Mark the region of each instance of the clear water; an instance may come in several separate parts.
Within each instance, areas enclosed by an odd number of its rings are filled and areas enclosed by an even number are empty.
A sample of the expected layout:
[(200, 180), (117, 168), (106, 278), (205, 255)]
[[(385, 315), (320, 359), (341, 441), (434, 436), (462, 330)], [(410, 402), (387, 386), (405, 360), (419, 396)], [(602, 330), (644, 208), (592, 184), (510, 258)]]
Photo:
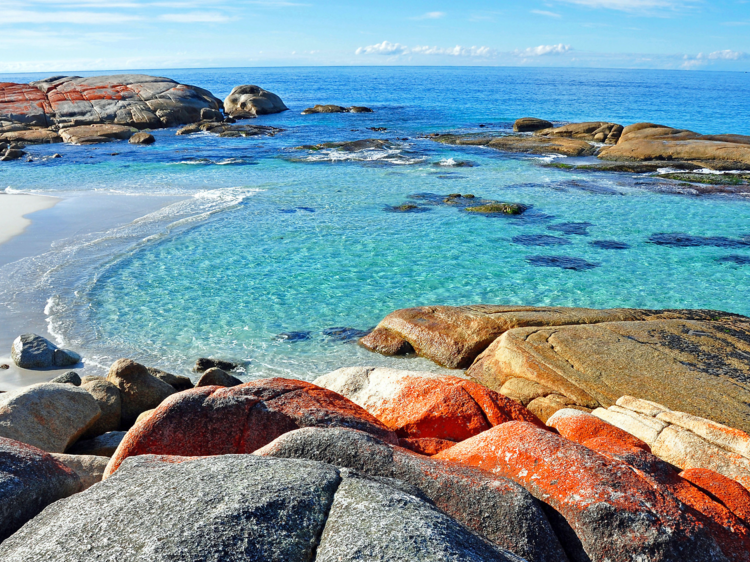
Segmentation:
[[(647, 120), (709, 133), (750, 133), (750, 74), (601, 70), (406, 68), (287, 68), (160, 72), (183, 82), (199, 85), (223, 98), (236, 84), (256, 83), (280, 94), (292, 111), (256, 119), (253, 123), (284, 128), (276, 137), (228, 139), (202, 134), (176, 137), (173, 130), (157, 131), (153, 147), (130, 147), (126, 142), (86, 148), (57, 145), (31, 148), (36, 162), (0, 165), (0, 186), (19, 191), (64, 194), (87, 192), (184, 195), (185, 199), (130, 225), (58, 243), (52, 253), (12, 264), (0, 285), (0, 303), (31, 302), (46, 308), (50, 330), (61, 342), (82, 351), (89, 361), (103, 365), (122, 355), (185, 374), (199, 355), (243, 359), (249, 378), (277, 374), (309, 379), (338, 367), (363, 364), (394, 364), (411, 368), (431, 368), (427, 361), (382, 358), (323, 334), (332, 327), (370, 328), (393, 309), (428, 304), (495, 303), (600, 307), (707, 308), (750, 314), (750, 266), (720, 260), (728, 256), (750, 256), (750, 200), (724, 196), (687, 197), (660, 192), (655, 180), (627, 175), (573, 173), (540, 166), (549, 159), (505, 155), (489, 149), (443, 146), (419, 136), (436, 131), (507, 131), (517, 117), (532, 115), (559, 121), (610, 120), (625, 124)], [(440, 205), (424, 213), (387, 213), (384, 209), (423, 192), (439, 194), (461, 193), (533, 206), (524, 217), (485, 218)], [(392, 139), (395, 149), (351, 152), (293, 150), (303, 144), (367, 138)], [(656, 232), (729, 237), (737, 247), (671, 247), (648, 242)], [(371, 106), (376, 113), (301, 116), (299, 111), (315, 103)], [(533, 265), (549, 255), (573, 258), (595, 267), (565, 269)], [(557, 236), (557, 245), (529, 246), (519, 236)], [(554, 227), (569, 222), (590, 223), (584, 234), (564, 233)], [(625, 242), (627, 249), (603, 249), (590, 243), (601, 240)], [(276, 337), (289, 331), (306, 334), (294, 341)], [(1, 76), (3, 80), (29, 81), (39, 76)], [(473, 162), (475, 167), (451, 167), (458, 160)], [(373, 132), (367, 127), (387, 127), (387, 132)], [(62, 159), (46, 158), (57, 151)]]

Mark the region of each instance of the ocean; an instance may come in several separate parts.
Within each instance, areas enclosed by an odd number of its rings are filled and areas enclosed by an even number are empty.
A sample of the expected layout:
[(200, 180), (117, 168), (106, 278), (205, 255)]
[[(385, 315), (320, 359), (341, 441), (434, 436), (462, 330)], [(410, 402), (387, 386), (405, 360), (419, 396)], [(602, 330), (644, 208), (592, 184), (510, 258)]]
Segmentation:
[[(384, 365), (433, 370), (427, 360), (385, 358), (358, 348), (355, 338), (395, 309), (414, 306), (489, 303), (594, 307), (709, 308), (750, 315), (750, 201), (736, 196), (674, 194), (674, 183), (640, 175), (584, 172), (545, 167), (571, 159), (505, 154), (488, 148), (441, 145), (423, 136), (438, 132), (511, 132), (513, 120), (530, 115), (558, 122), (609, 121), (625, 124), (647, 121), (708, 133), (750, 134), (750, 73), (518, 68), (266, 68), (140, 71), (207, 88), (222, 100), (236, 84), (256, 84), (281, 96), (291, 111), (247, 122), (284, 129), (273, 137), (221, 138), (204, 133), (176, 137), (175, 129), (155, 130), (156, 143), (148, 148), (120, 142), (88, 147), (57, 145), (29, 147), (34, 162), (0, 163), (0, 190), (67, 196), (173, 196), (174, 202), (137, 220), (59, 240), (51, 250), (4, 265), (0, 288), (0, 306), (18, 313), (28, 306), (44, 314), (49, 332), (61, 344), (82, 352), (88, 364), (104, 369), (121, 356), (185, 375), (199, 356), (212, 356), (242, 361), (247, 379), (278, 375), (310, 380), (335, 368), (358, 365)], [(389, 208), (407, 202), (439, 202), (453, 192), (530, 206), (522, 216), (478, 217), (449, 205), (429, 205), (424, 213), (395, 213)], [(324, 142), (387, 139), (385, 146), (349, 152), (295, 148)], [(300, 115), (301, 110), (317, 103), (369, 106), (373, 114)], [(47, 75), (0, 75), (2, 81), (27, 82)]]

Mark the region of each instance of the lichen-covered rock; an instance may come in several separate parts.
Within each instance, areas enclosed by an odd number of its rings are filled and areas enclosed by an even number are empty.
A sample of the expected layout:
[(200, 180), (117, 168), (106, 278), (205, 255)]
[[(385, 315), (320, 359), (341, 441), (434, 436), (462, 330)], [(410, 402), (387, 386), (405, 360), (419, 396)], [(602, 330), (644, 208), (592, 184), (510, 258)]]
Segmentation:
[(441, 451), (451, 447), (455, 445), (455, 441), (445, 439), (433, 438), (399, 438), (399, 446), (421, 455), (430, 456), (434, 455)]
[(234, 454), (249, 454), (289, 431), (309, 426), (330, 427), (344, 427), (364, 430), (392, 443), (397, 443), (397, 436), (365, 410), (338, 394), (307, 382), (287, 379), (274, 378), (254, 381), (230, 388), (202, 387), (182, 392), (170, 398), (162, 404), (147, 418), (142, 420), (130, 430), (114, 455), (107, 471), (111, 475), (127, 457), (146, 454), (193, 456)]
[(531, 132), (543, 129), (548, 129), (553, 127), (552, 123), (546, 120), (530, 117), (517, 119), (514, 123), (513, 130), (517, 132)]
[(92, 455), (100, 457), (109, 457), (113, 456), (117, 448), (126, 435), (126, 431), (111, 431), (90, 439), (83, 439), (76, 442), (67, 452), (73, 455)]
[(83, 389), (68, 384), (40, 383), (0, 395), (0, 436), (28, 444), (48, 452), (62, 453), (84, 433), (102, 414), (95, 399)]
[(103, 456), (66, 454), (56, 453), (50, 453), (53, 458), (67, 467), (77, 475), (81, 484), (81, 491), (85, 490), (102, 480), (103, 475), (110, 458)]
[(315, 460), (341, 467), (350, 468), (371, 476), (397, 479), (417, 488), (437, 506), (462, 524), (498, 545), (531, 562), (564, 562), (568, 559), (539, 502), (520, 486), (504, 478), (496, 477), (489, 473), (455, 463), (436, 461), (387, 444), (366, 433), (344, 429), (303, 428), (283, 435), (255, 453), (255, 455)]
[(111, 366), (106, 379), (118, 388), (122, 400), (121, 415), (121, 426), (126, 428), (131, 426), (142, 412), (156, 407), (168, 397), (176, 392), (172, 386), (151, 375), (146, 367), (128, 359), (120, 359)]
[(709, 469), (692, 468), (681, 472), (680, 477), (690, 482), (695, 486), (718, 500), (733, 513), (750, 527), (750, 491), (737, 482)]
[(44, 509), (48, 505), (79, 491), (81, 484), (80, 480), (76, 474), (44, 451), (17, 441), (0, 437), (0, 541), (4, 540)]
[(289, 110), (278, 95), (253, 85), (243, 85), (235, 87), (224, 101), (224, 110), (227, 115), (236, 118), (244, 118), (253, 117), (261, 115), (278, 113)]
[(35, 334), (25, 334), (15, 338), (11, 351), (11, 358), (18, 367), (26, 369), (48, 369), (56, 367), (67, 367), (78, 364), (82, 358), (71, 351), (60, 349), (47, 339)]
[(82, 382), (81, 387), (92, 395), (96, 401), (101, 411), (101, 416), (85, 431), (81, 437), (85, 439), (93, 437), (118, 430), (121, 424), (122, 404), (122, 399), (120, 391), (116, 385), (103, 378), (95, 378), (97, 379)]
[(431, 373), (360, 367), (339, 369), (315, 380), (316, 384), (345, 396), (368, 411), (402, 438), (433, 438), (460, 441), (486, 430), (495, 425), (513, 420), (526, 421), (543, 427), (542, 423), (532, 414), (516, 402), (473, 382), (464, 379)]
[(589, 440), (605, 438), (609, 441), (621, 444), (627, 447), (638, 448), (650, 453), (650, 447), (644, 442), (627, 432), (602, 420), (594, 415), (574, 409), (563, 409), (558, 411), (547, 420), (546, 424), (555, 429), (564, 437), (585, 446)]
[(237, 386), (243, 383), (243, 381), (233, 376), (218, 368), (210, 368), (203, 373), (195, 386), (198, 387), (213, 386), (230, 387)]
[(557, 511), (575, 534), (562, 540), (568, 554), (574, 560), (625, 562), (641, 559), (652, 561), (703, 562), (726, 559), (707, 528), (684, 510), (683, 506), (669, 494), (662, 493), (636, 474), (627, 464), (607, 458), (583, 446), (524, 422), (510, 422), (496, 427), (440, 453), (433, 458), (458, 462), (477, 467), (514, 480)]

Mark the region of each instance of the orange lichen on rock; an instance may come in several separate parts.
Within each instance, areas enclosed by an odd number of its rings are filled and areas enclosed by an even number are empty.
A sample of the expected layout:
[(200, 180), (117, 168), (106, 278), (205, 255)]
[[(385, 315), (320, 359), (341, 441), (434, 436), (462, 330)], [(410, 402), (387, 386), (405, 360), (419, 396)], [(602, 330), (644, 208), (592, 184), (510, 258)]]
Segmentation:
[(307, 382), (277, 378), (259, 380), (229, 388), (210, 386), (192, 389), (170, 396), (148, 417), (138, 422), (126, 435), (108, 465), (105, 477), (111, 475), (128, 456), (148, 454), (187, 456), (207, 456), (227, 454), (249, 454), (287, 432), (304, 427), (341, 427), (363, 430), (393, 444), (397, 443), (396, 436), (365, 410), (340, 395)]
[(750, 491), (737, 482), (711, 470), (705, 469), (691, 468), (681, 472), (680, 476), (708, 494), (714, 497), (748, 525), (750, 525)]
[(641, 449), (649, 453), (651, 449), (646, 443), (627, 432), (589, 413), (574, 409), (564, 409), (558, 411), (548, 419), (547, 425), (558, 430), (559, 434), (570, 440), (586, 446), (588, 441), (595, 439), (605, 439), (612, 442)]

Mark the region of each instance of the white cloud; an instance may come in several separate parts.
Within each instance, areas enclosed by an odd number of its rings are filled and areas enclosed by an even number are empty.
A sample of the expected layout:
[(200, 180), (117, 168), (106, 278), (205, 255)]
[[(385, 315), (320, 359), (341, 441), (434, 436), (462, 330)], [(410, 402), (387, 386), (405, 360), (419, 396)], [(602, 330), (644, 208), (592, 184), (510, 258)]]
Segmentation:
[(521, 50), (517, 50), (513, 53), (517, 56), (526, 57), (535, 57), (551, 55), (561, 55), (569, 52), (573, 49), (569, 45), (565, 45), (561, 43), (556, 45), (541, 45), (537, 47), (534, 47)]
[(429, 12), (417, 17), (411, 19), (419, 20), (434, 19), (439, 19), (445, 17), (446, 14), (443, 12), (435, 11), (433, 12)]
[(574, 4), (591, 8), (601, 8), (627, 12), (639, 12), (668, 9), (677, 9), (686, 7), (700, 0), (558, 0), (567, 3)]
[(747, 58), (748, 54), (744, 52), (740, 51), (735, 51), (727, 49), (728, 50), (717, 51), (713, 52), (708, 55), (708, 59), (713, 60), (728, 60), (735, 61)]
[(162, 20), (180, 23), (216, 23), (227, 22), (230, 18), (222, 14), (206, 12), (188, 12), (190, 13), (170, 14), (164, 14), (158, 17)]
[(367, 55), (372, 54), (392, 56), (409, 55), (409, 54), (420, 55), (436, 55), (462, 57), (490, 57), (498, 54), (495, 50), (485, 46), (477, 47), (476, 46), (468, 47), (457, 46), (450, 48), (445, 48), (434, 46), (416, 46), (412, 48), (398, 43), (391, 43), (386, 40), (381, 43), (359, 48), (354, 53), (358, 55)]
[(409, 48), (398, 43), (391, 43), (387, 41), (383, 41), (382, 43), (358, 48), (355, 53), (358, 55), (367, 54), (390, 55), (399, 55), (409, 53)]
[(700, 53), (696, 56), (684, 55), (682, 64), (680, 65), (682, 69), (690, 70), (704, 66), (713, 64), (724, 61), (737, 61), (750, 58), (750, 54), (740, 51), (726, 50), (712, 52), (707, 55)]
[(559, 14), (553, 12), (542, 10), (538, 10), (534, 9), (536, 10), (531, 10), (531, 13), (538, 15), (546, 16), (547, 17), (559, 18), (563, 17)]

